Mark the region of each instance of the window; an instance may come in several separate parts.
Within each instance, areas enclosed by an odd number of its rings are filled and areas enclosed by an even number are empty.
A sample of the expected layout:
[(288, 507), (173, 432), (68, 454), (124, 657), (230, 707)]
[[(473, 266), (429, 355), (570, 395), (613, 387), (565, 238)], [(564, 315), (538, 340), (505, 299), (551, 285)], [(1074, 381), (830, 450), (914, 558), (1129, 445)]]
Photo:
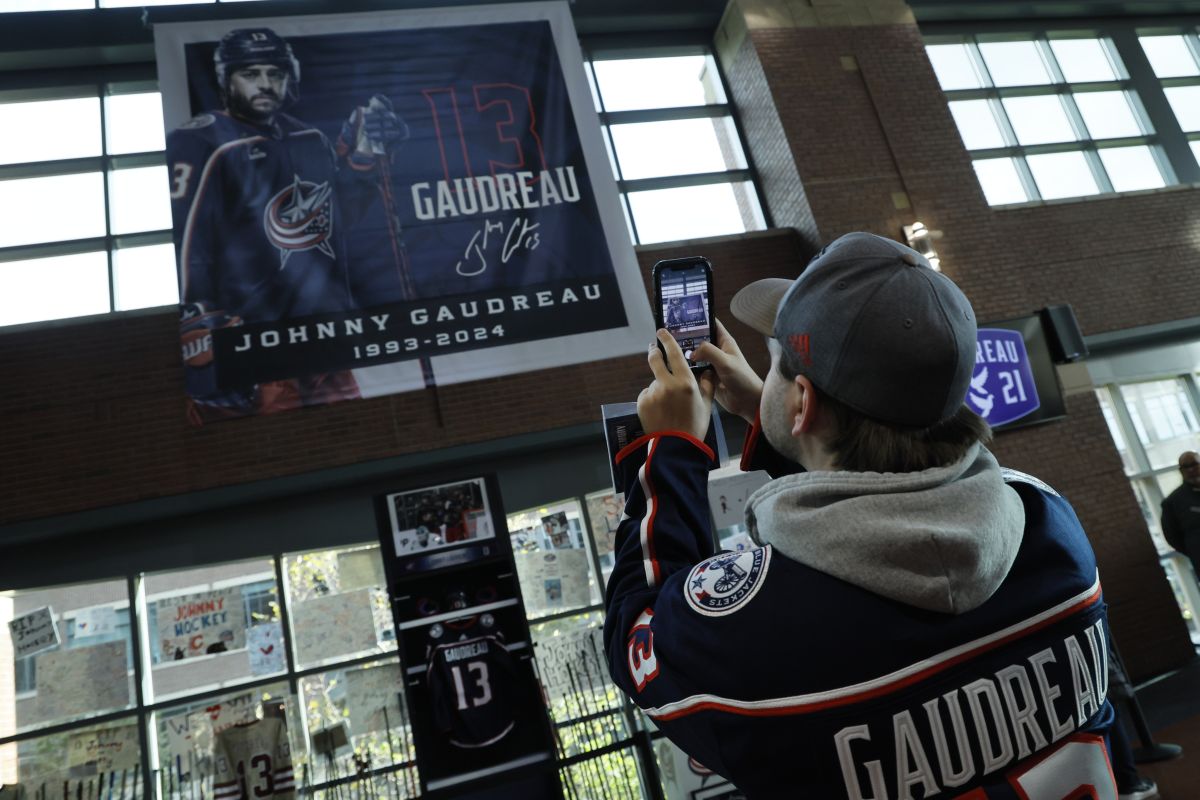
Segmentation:
[[(164, 138), (160, 97), (152, 82), (105, 83), (0, 93), (0, 215), (8, 222), (0, 231), (0, 326), (178, 303), (166, 169), (163, 163)], [(31, 133), (29, 119), (38, 119), (37, 133)]]
[[(1053, 33), (928, 39), (926, 49), (988, 203), (994, 206), (1163, 188), (1177, 182), (1175, 171), (1112, 37), (1094, 33)], [(1194, 116), (1193, 98), (1181, 96), (1178, 103)], [(1180, 55), (1173, 50), (1169, 60), (1175, 65)]]
[(745, 232), (766, 227), (757, 191), (713, 55), (695, 49), (674, 54), (632, 57), (626, 52), (592, 53), (587, 64), (594, 99), (634, 242), (642, 244)]
[(1200, 39), (1194, 30), (1185, 33), (1171, 34), (1143, 34), (1138, 37), (1156, 78), (1160, 81), (1163, 92), (1196, 158), (1200, 161), (1200, 113), (1197, 109), (1200, 104)]

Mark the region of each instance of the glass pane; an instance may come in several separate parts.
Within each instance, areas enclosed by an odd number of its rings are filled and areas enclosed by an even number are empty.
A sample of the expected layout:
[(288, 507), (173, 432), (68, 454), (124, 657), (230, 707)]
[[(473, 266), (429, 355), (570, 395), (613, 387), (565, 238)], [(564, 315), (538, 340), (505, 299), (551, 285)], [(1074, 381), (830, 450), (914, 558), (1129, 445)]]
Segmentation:
[(1160, 188), (1166, 185), (1152, 152), (1149, 146), (1137, 146), (1120, 148), (1106, 148), (1098, 151), (1115, 191), (1121, 192)]
[(991, 107), (991, 101), (987, 100), (949, 102), (950, 110), (967, 149), (980, 149), (1002, 147), (1006, 144), (1002, 133)]
[(1026, 160), (1043, 199), (1054, 199), (1089, 195), (1099, 193), (1099, 189), (1084, 154), (1080, 152), (1070, 152), (1027, 156)]
[(23, 163), (50, 160), (97, 156), (101, 154), (99, 99), (95, 97), (79, 98), (0, 104), (0, 164)]
[(1113, 91), (1111, 92), (1090, 92), (1073, 94), (1074, 99), (1091, 137), (1097, 139), (1139, 136), (1144, 133), (1124, 91)]
[(1185, 86), (1183, 87), (1170, 87), (1163, 90), (1183, 130), (1188, 131), (1200, 131), (1200, 86)]
[[(3, 769), (0, 773), (12, 787), (14, 796), (27, 798), (86, 797), (102, 797), (106, 800), (140, 800), (147, 796), (142, 781), (140, 738), (136, 720), (129, 718), (27, 740), (4, 747)], [(8, 760), (15, 755), (15, 762)]]
[(695, 119), (613, 125), (611, 129), (623, 177), (627, 180), (674, 175), (721, 171), (744, 168), (746, 164), (730, 117), (714, 119)]
[(139, 168), (114, 170), (108, 174), (112, 234), (119, 234), (170, 229), (172, 225), (169, 191), (168, 171), (165, 165)]
[[(631, 735), (623, 714), (621, 694), (610, 681), (602, 641), (603, 616), (598, 612), (530, 626), (536, 648), (538, 673), (548, 702), (548, 711), (555, 726), (563, 755), (569, 757), (615, 744)], [(618, 785), (628, 787), (633, 797), (646, 797), (638, 778), (639, 773), (637, 761), (632, 755), (618, 752), (583, 763), (584, 769), (565, 769), (562, 778), (573, 786), (567, 795), (582, 798), (602, 798), (611, 796), (611, 786)]]
[(117, 311), (177, 304), (179, 301), (174, 244), (166, 244), (129, 248), (116, 248), (113, 252), (115, 302)]
[(104, 251), (64, 256), (58, 256), (0, 263), (0, 326), (110, 312), (107, 257)]
[(285, 671), (286, 667), (273, 559), (263, 559), (146, 576), (145, 587), (148, 607), (147, 622), (150, 639), (151, 676), (156, 700), (168, 699), (196, 691), (217, 689)]
[(593, 538), (593, 547), (599, 558), (602, 574), (602, 580), (605, 587), (614, 566), (615, 534), (624, 510), (624, 495), (606, 490), (586, 495), (585, 502)]
[(1176, 465), (1181, 452), (1200, 449), (1200, 428), (1188, 397), (1182, 379), (1167, 379), (1120, 386), (1120, 393), (1132, 418), (1139, 423), (1138, 434), (1144, 447), (1152, 469), (1159, 469)]
[[(233, 780), (242, 775), (262, 789), (261, 771), (264, 757), (269, 758), (269, 770), (279, 795), (291, 796), (289, 782), (300, 783), (309, 762), (301, 731), (300, 710), (295, 698), (289, 695), (287, 683), (279, 682), (238, 693), (225, 694), (164, 709), (157, 714), (157, 722), (161, 791), (163, 800), (190, 800), (214, 797), (214, 784)], [(244, 761), (256, 756), (260, 759), (252, 766)], [(225, 766), (217, 761), (218, 748)]]
[(0, 717), (0, 737), (51, 725), (134, 707), (136, 697), (133, 682), (133, 655), (127, 583), (123, 579), (43, 589), (0, 593), (0, 631), (11, 674), (15, 674), (15, 702)]
[(711, 56), (696, 55), (668, 57), (593, 61), (593, 70), (607, 111), (675, 107), (725, 102), (725, 97)]
[(1169, 35), (1165, 36), (1146, 36), (1138, 37), (1156, 75), (1160, 78), (1200, 75), (1200, 70), (1183, 36), (1179, 35)]
[(1000, 42), (979, 44), (979, 49), (995, 86), (1016, 86), (1048, 84), (1052, 82), (1050, 75), (1034, 42), (1026, 41), (1023, 42)]
[(577, 501), (569, 500), (509, 514), (507, 518), (517, 572), (528, 616), (534, 618), (597, 604), (601, 601), (600, 590), (594, 574), (582, 517), (582, 509)]
[(720, 183), (698, 186), (636, 192), (629, 193), (628, 197), (636, 223), (639, 240), (642, 244), (738, 233), (761, 228), (763, 224), (756, 220), (757, 200), (751, 184)]
[(1136, 459), (1126, 443), (1126, 439), (1109, 398), (1109, 392), (1104, 389), (1097, 389), (1095, 393), (1098, 400), (1104, 417), (1115, 445), (1121, 457), (1125, 473), (1129, 475), (1136, 473), (1138, 469)]
[(974, 89), (985, 86), (983, 79), (970, 56), (968, 46), (964, 44), (928, 45), (926, 51), (941, 86), (944, 90)]
[[(373, 797), (407, 797), (412, 788), (419, 785), (409, 715), (403, 695), (403, 678), (399, 661), (393, 658), (350, 669), (340, 669), (306, 677), (300, 680), (302, 705), (305, 710), (308, 734), (315, 754), (322, 756), (313, 760), (310, 781), (321, 782), (356, 773), (355, 757), (369, 757), (372, 768), (382, 768), (401, 763), (410, 765), (408, 769), (378, 778)], [(327, 743), (340, 743), (330, 749)]]
[(5, 221), (0, 227), (0, 247), (105, 236), (103, 175), (99, 172), (89, 173), (6, 180), (0, 180), (0, 218)]
[(106, 145), (108, 153), (115, 154), (157, 151), (165, 148), (161, 95), (157, 92), (105, 96)]
[(1191, 150), (1192, 150), (1194, 158), (1200, 163), (1200, 141), (1190, 141), (1189, 144)]
[(1022, 145), (1033, 145), (1077, 140), (1077, 136), (1071, 125), (1061, 101), (1057, 94), (1031, 97), (1004, 98), (1002, 102), (1018, 141)]
[(1026, 202), (1029, 198), (1019, 176), (1014, 160), (1010, 158), (975, 160), (973, 165), (989, 206)]
[(287, 555), (284, 560), (288, 584), (288, 602), (298, 668), (304, 668), (337, 660), (396, 650), (395, 631), (387, 595), (382, 559), (378, 545), (372, 545)]
[(1050, 41), (1050, 45), (1066, 82), (1081, 82), (1114, 80), (1119, 77), (1110, 60), (1109, 51), (1102, 40), (1094, 39), (1059, 39)]

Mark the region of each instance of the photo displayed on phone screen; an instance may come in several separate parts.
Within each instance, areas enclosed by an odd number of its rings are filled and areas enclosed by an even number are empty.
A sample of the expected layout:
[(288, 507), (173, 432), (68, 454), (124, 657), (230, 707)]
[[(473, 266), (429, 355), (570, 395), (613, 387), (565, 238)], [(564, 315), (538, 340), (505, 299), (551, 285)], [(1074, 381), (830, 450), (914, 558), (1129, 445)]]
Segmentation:
[(693, 362), (693, 351), (702, 343), (711, 339), (707, 272), (702, 264), (691, 267), (665, 270), (661, 277), (662, 318), (664, 327), (669, 331), (679, 344), (689, 362)]

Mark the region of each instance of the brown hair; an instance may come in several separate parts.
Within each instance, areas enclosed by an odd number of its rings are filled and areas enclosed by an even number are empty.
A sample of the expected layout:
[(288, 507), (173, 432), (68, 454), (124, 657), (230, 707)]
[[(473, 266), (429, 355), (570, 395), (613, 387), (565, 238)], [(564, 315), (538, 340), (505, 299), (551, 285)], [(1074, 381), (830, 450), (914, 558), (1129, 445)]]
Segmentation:
[[(838, 431), (827, 443), (839, 468), (852, 471), (912, 472), (951, 464), (963, 458), (976, 442), (987, 443), (992, 437), (990, 425), (964, 404), (952, 416), (926, 428), (914, 428), (895, 425), (870, 418), (821, 392), (821, 405), (831, 411)], [(790, 382), (798, 373), (785, 357), (778, 360), (780, 374)]]

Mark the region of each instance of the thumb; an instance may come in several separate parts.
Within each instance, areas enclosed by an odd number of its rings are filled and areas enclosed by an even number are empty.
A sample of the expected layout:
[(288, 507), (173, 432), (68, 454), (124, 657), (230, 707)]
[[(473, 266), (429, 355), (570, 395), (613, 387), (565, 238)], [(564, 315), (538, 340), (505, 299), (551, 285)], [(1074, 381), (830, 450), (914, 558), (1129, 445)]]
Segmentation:
[(727, 363), (728, 355), (710, 341), (704, 341), (695, 350), (693, 356), (693, 360), (710, 362), (722, 367)]

